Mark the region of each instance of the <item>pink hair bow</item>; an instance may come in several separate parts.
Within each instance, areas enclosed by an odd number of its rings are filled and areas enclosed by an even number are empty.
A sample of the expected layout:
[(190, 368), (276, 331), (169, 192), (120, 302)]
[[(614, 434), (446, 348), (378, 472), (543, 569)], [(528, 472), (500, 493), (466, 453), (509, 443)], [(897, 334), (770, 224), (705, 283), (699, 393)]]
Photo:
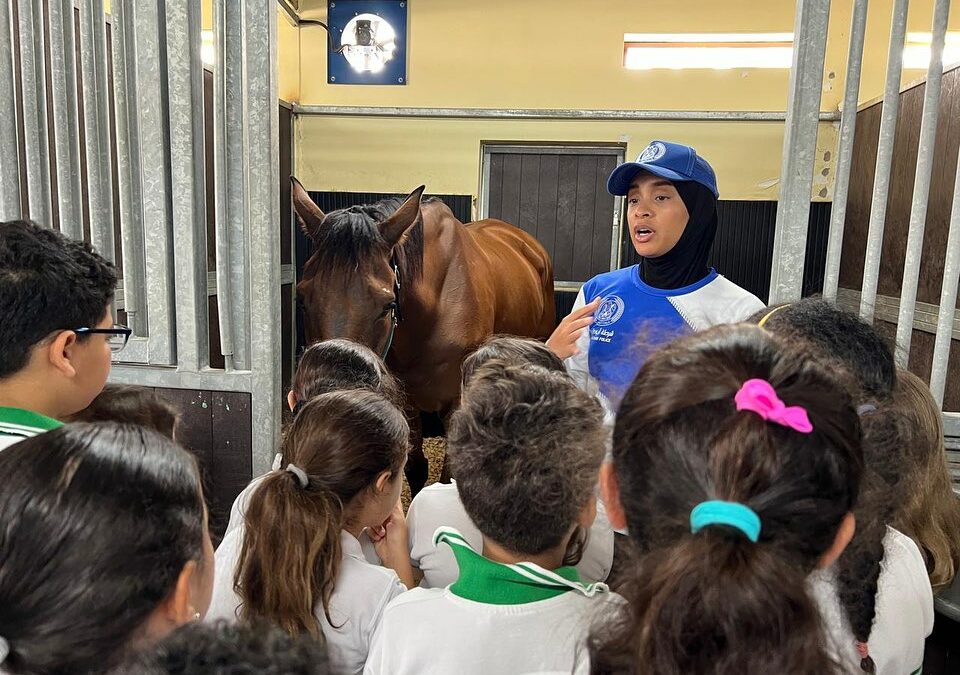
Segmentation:
[(756, 413), (765, 420), (790, 428), (801, 433), (808, 434), (813, 431), (813, 426), (810, 421), (806, 409), (800, 406), (786, 406), (783, 401), (779, 399), (773, 387), (768, 381), (761, 379), (752, 379), (745, 382), (735, 396), (736, 407), (738, 411), (746, 410)]

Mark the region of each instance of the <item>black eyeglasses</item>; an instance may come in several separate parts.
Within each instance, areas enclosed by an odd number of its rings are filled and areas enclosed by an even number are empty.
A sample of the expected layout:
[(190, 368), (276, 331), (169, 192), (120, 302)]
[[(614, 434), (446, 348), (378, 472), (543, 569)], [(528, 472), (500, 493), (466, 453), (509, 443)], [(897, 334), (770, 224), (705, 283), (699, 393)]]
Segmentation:
[(126, 346), (133, 330), (127, 327), (115, 324), (112, 328), (89, 328), (85, 327), (73, 329), (73, 332), (78, 335), (86, 335), (103, 334), (108, 336), (107, 341), (111, 351), (115, 353), (120, 351)]

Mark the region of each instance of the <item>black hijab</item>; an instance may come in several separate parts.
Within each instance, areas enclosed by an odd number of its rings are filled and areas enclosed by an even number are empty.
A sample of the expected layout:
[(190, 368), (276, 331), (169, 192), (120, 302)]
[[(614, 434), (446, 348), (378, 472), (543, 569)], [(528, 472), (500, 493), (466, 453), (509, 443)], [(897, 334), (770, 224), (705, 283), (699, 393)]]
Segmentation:
[(640, 278), (649, 286), (664, 290), (676, 289), (693, 284), (702, 279), (710, 272), (707, 262), (717, 230), (718, 219), (715, 196), (708, 188), (694, 181), (673, 182), (689, 214), (688, 221), (680, 238), (672, 249), (657, 258), (641, 258), (639, 266)]

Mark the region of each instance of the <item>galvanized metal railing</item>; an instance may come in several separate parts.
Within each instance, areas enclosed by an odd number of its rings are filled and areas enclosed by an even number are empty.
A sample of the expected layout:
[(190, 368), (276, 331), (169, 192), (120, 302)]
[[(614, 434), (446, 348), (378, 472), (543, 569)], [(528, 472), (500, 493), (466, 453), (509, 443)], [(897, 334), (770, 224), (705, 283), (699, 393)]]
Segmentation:
[[(151, 386), (249, 392), (251, 396), (254, 472), (268, 470), (279, 434), (280, 392), (280, 293), (277, 57), (276, 0), (217, 0), (214, 160), (218, 305), (226, 370), (209, 367), (209, 337), (203, 80), (200, 3), (190, 0), (112, 0), (110, 17), (104, 15), (103, 0), (0, 0), (0, 96), (9, 101), (21, 100), (22, 124), (15, 115), (0, 115), (0, 219), (29, 217), (80, 239), (88, 223), (91, 243), (108, 259), (116, 258), (115, 218), (119, 219), (119, 253), (124, 275), (116, 309), (123, 310), (134, 335), (114, 366), (112, 380)], [(74, 30), (75, 6), (79, 5), (80, 35)], [(47, 53), (52, 91), (47, 96)], [(106, 23), (110, 22), (112, 44), (108, 50)]]

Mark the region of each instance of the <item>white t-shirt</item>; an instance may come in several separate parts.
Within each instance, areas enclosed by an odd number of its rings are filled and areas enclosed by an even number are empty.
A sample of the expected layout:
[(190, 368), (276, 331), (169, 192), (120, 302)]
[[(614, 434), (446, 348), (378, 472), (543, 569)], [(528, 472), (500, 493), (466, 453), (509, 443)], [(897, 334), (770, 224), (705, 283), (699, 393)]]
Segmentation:
[(416, 588), (404, 594), (388, 605), (375, 636), (364, 671), (365, 675), (479, 675), (560, 672), (570, 673), (587, 662), (585, 640), (593, 622), (614, 616), (624, 602), (620, 596), (607, 592), (590, 597), (571, 591), (549, 599), (522, 604), (487, 604), (459, 597), (448, 588)]
[[(406, 590), (393, 570), (369, 563), (364, 557), (359, 541), (346, 531), (341, 531), (342, 556), (340, 569), (331, 598), (329, 610), (333, 625), (328, 621), (321, 605), (316, 608), (316, 617), (326, 642), (332, 673), (360, 673), (363, 669), (374, 632), (388, 603)], [(215, 555), (216, 567), (212, 600), (205, 621), (220, 619), (234, 620), (238, 617), (241, 600), (234, 588), (233, 582), (242, 543), (243, 528), (237, 528), (226, 535)]]
[[(876, 665), (876, 675), (909, 675), (920, 672), (923, 661), (925, 640), (932, 630), (934, 618), (933, 597), (928, 575), (921, 553), (913, 540), (889, 526), (884, 541), (884, 557), (878, 582), (874, 623), (868, 642), (869, 653)], [(850, 673), (861, 673), (860, 660), (854, 644), (855, 640), (839, 600), (835, 568), (831, 567), (811, 574), (808, 587), (821, 612), (825, 630), (832, 643), (830, 647), (841, 663), (846, 664)]]
[[(407, 521), (412, 564), (420, 569), (424, 576), (420, 586), (426, 588), (443, 588), (456, 581), (460, 572), (450, 546), (434, 546), (433, 535), (440, 526), (452, 527), (459, 531), (475, 550), (480, 551), (483, 545), (481, 533), (468, 516), (459, 497), (456, 481), (449, 484), (435, 483), (424, 488), (412, 501), (407, 514)], [(581, 561), (575, 567), (585, 582), (605, 581), (612, 566), (614, 541), (613, 532), (602, 504), (597, 500), (597, 516), (591, 529)]]

